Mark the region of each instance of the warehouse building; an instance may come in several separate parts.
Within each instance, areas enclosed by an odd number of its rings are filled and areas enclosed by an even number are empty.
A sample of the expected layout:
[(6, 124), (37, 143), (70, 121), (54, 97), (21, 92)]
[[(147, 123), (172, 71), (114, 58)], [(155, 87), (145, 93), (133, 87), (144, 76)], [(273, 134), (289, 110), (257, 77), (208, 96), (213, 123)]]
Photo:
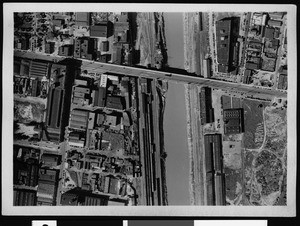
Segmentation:
[(36, 191), (29, 190), (15, 189), (14, 188), (13, 195), (13, 205), (16, 206), (35, 206), (37, 202)]
[(223, 165), (222, 142), (222, 138), (221, 134), (207, 134), (204, 136), (205, 150), (205, 156), (206, 178), (206, 205), (225, 205), (226, 194), (225, 193), (225, 182), (223, 170)]
[(70, 61), (68, 65), (63, 65), (53, 64), (51, 68), (51, 79), (53, 83), (48, 93), (47, 109), (46, 118), (46, 127), (43, 133), (43, 140), (48, 141), (59, 142), (63, 140), (64, 136), (65, 128), (68, 124), (69, 115), (71, 102), (70, 102), (72, 90), (72, 86), (74, 79), (74, 70), (76, 69), (76, 65), (74, 61)]
[(244, 113), (242, 108), (237, 108), (235, 109), (225, 109), (223, 113), (224, 129), (224, 134), (228, 135), (231, 134), (236, 134), (244, 132)]
[(201, 124), (212, 123), (214, 120), (214, 111), (212, 107), (212, 101), (211, 92), (211, 88), (209, 87), (202, 87), (200, 93), (200, 114)]
[(89, 26), (91, 22), (91, 14), (87, 12), (76, 12), (75, 15), (75, 25), (78, 26)]
[(124, 101), (125, 103), (124, 97), (120, 96), (108, 96), (106, 102), (106, 107), (109, 108), (115, 109), (118, 110), (124, 110), (124, 105), (125, 107)]
[(70, 120), (70, 128), (77, 130), (81, 130), (85, 131), (87, 129), (87, 125), (89, 114), (89, 112), (87, 111), (80, 110), (74, 109), (76, 110), (72, 110)]
[(92, 95), (93, 99), (93, 104), (94, 106), (103, 107), (106, 105), (106, 88), (104, 87), (98, 87), (98, 89), (94, 91)]
[(106, 38), (111, 36), (113, 32), (113, 26), (112, 22), (108, 21), (103, 21), (91, 26), (90, 27), (90, 37), (96, 37), (94, 38), (104, 37)]
[(207, 134), (204, 136), (205, 152), (205, 153), (206, 172), (217, 172), (222, 173), (223, 171), (223, 167), (222, 142), (222, 138), (221, 134)]
[(231, 18), (225, 18), (227, 19), (223, 19), (216, 22), (216, 29), (217, 57), (217, 61), (220, 66), (218, 67), (218, 71), (224, 73), (228, 73), (230, 69), (230, 66), (232, 62), (232, 22)]

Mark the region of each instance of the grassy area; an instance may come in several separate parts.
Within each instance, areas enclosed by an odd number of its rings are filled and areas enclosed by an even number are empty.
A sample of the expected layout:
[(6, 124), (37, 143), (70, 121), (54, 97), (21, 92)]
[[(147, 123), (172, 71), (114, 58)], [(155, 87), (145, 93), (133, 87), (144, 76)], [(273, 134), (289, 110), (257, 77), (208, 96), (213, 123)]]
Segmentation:
[(225, 171), (226, 190), (226, 200), (232, 205), (234, 205), (239, 204), (235, 202), (242, 193), (242, 174), (241, 169), (237, 170), (235, 170), (225, 167), (224, 171)]
[(242, 101), (242, 106), (244, 110), (244, 122), (245, 128), (244, 147), (246, 148), (253, 149), (260, 148), (262, 144), (263, 140), (263, 139), (260, 138), (262, 137), (264, 133), (263, 122), (263, 108), (269, 104), (266, 102), (259, 101), (255, 100), (246, 99)]
[(44, 117), (45, 105), (41, 103), (34, 103), (26, 102), (15, 100), (14, 103), (14, 120), (18, 120), (19, 122), (28, 123), (33, 121), (38, 122), (42, 122)]

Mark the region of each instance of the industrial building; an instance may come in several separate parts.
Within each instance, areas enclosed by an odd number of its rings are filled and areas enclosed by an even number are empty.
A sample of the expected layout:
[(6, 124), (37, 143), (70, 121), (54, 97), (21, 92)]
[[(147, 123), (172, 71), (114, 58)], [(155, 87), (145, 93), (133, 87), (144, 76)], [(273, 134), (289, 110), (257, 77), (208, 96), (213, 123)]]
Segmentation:
[(232, 22), (231, 18), (225, 18), (227, 19), (223, 19), (216, 22), (216, 33), (217, 53), (217, 61), (220, 66), (219, 68), (218, 66), (218, 71), (224, 73), (228, 73), (230, 70), (231, 65), (232, 61)]
[(212, 107), (212, 103), (211, 88), (209, 87), (202, 87), (199, 95), (200, 97), (200, 115), (201, 123), (202, 125), (208, 123), (210, 123), (214, 121), (214, 111)]
[(102, 87), (98, 87), (98, 89), (94, 91), (93, 98), (93, 104), (94, 106), (103, 107), (106, 105), (106, 88)]
[(70, 102), (72, 90), (72, 85), (74, 81), (76, 66), (75, 60), (71, 60), (67, 65), (52, 64), (51, 71), (51, 79), (53, 83), (48, 93), (47, 109), (46, 118), (46, 127), (43, 132), (43, 140), (47, 141), (58, 142), (62, 141), (64, 136), (65, 128), (68, 124), (70, 108), (71, 103)]
[(91, 14), (88, 12), (76, 12), (75, 15), (75, 25), (78, 26), (90, 26), (91, 20)]
[(235, 109), (224, 109), (223, 113), (224, 129), (224, 134), (227, 135), (232, 134), (236, 134), (244, 132), (244, 113), (242, 108), (237, 108)]
[(39, 180), (37, 194), (37, 205), (55, 205), (56, 201), (57, 186), (58, 170), (44, 169), (40, 169), (39, 174)]
[(112, 22), (108, 21), (102, 21), (104, 22), (100, 22), (92, 26), (90, 26), (90, 37), (96, 37), (94, 38), (104, 37), (106, 38), (111, 36), (113, 31), (113, 26)]
[(71, 111), (70, 124), (69, 123), (70, 128), (77, 130), (81, 130), (85, 131), (87, 129), (87, 125), (89, 116), (89, 112), (87, 111), (74, 109), (74, 110)]
[(13, 205), (16, 206), (35, 206), (37, 202), (36, 191), (31, 190), (19, 189), (14, 189), (13, 194)]
[(60, 135), (61, 133), (60, 129), (61, 127), (61, 123), (62, 109), (64, 105), (64, 89), (60, 88), (51, 88), (49, 91), (48, 97), (47, 116), (46, 122), (48, 127), (47, 131), (45, 134), (45, 139), (47, 140), (51, 140), (60, 141), (61, 137)]
[(109, 108), (115, 109), (118, 110), (124, 110), (125, 103), (123, 102), (125, 102), (124, 97), (120, 96), (108, 96), (106, 102), (106, 107)]
[(226, 196), (225, 191), (225, 181), (223, 169), (223, 164), (222, 143), (222, 139), (221, 134), (207, 134), (204, 136), (205, 152), (205, 157), (206, 179), (206, 205), (225, 205)]

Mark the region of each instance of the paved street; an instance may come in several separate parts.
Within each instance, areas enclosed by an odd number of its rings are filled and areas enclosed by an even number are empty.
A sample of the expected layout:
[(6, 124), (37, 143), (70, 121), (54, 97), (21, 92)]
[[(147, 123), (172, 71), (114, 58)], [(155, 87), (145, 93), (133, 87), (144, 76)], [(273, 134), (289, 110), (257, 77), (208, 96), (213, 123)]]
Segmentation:
[[(218, 80), (188, 75), (153, 70), (112, 64), (106, 63), (96, 62), (88, 60), (82, 60), (82, 70), (86, 70), (90, 73), (91, 72), (97, 72), (99, 73), (108, 72), (138, 77), (153, 78), (171, 80), (180, 82), (193, 83), (212, 87), (232, 92), (242, 93), (242, 96), (247, 97), (259, 98), (263, 99), (267, 99), (271, 100), (275, 96), (279, 98), (287, 98), (287, 92), (278, 90), (271, 89), (260, 87), (256, 87), (251, 85), (234, 83)], [(15, 55), (22, 56), (26, 58), (35, 59), (44, 59), (46, 56), (29, 52), (25, 52), (15, 51)], [(63, 57), (52, 57), (55, 61), (63, 60)], [(49, 59), (48, 55), (46, 58)]]

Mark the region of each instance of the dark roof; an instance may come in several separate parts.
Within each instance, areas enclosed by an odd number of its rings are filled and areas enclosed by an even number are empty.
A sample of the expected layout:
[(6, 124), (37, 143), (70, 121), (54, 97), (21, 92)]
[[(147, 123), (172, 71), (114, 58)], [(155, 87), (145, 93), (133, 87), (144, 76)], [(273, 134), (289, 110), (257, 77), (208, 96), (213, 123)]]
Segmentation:
[(218, 72), (227, 73), (229, 70), (228, 66), (224, 65), (218, 64)]
[(277, 48), (279, 45), (279, 39), (273, 39), (272, 42), (272, 46)]
[(36, 77), (36, 78), (45, 76), (48, 77), (49, 63), (37, 61), (31, 61), (31, 62), (29, 70), (29, 76), (32, 77)]
[(239, 108), (234, 108), (236, 109), (225, 109), (223, 113), (224, 129), (224, 133), (227, 134), (233, 134), (242, 132), (243, 128), (243, 109)]
[(259, 65), (255, 63), (250, 62), (246, 62), (245, 68), (248, 69), (256, 70), (259, 69)]
[(66, 206), (64, 205), (77, 206), (78, 200), (77, 202), (78, 196), (76, 194), (65, 192), (67, 193), (62, 194), (61, 199), (61, 205)]
[(56, 89), (51, 89), (49, 92), (49, 97), (48, 102), (49, 104), (47, 108), (47, 123), (49, 127), (54, 128), (60, 128), (61, 116), (62, 111), (61, 110), (63, 103), (64, 89), (58, 88), (54, 88)]
[(90, 27), (90, 36), (93, 37), (107, 37), (108, 33), (107, 34), (108, 30), (108, 24), (107, 22), (103, 22), (101, 23)]
[(94, 104), (94, 106), (104, 107), (105, 106), (106, 94), (106, 88), (102, 87), (99, 87), (98, 90), (95, 91)]
[(108, 96), (107, 99), (106, 103), (106, 107), (116, 109), (122, 110), (124, 109), (123, 102), (123, 98), (120, 96)]
[(72, 56), (73, 54), (73, 45), (71, 44), (67, 44), (69, 45), (60, 46), (59, 49), (58, 55), (63, 56)]
[(112, 194), (118, 194), (118, 179), (115, 178), (111, 178), (109, 184), (109, 193)]
[(243, 82), (243, 83), (248, 84), (250, 83), (250, 79), (252, 74), (252, 71), (248, 69), (246, 69), (244, 73)]
[(231, 36), (231, 23), (232, 21), (228, 19), (224, 20), (220, 20), (216, 22), (216, 31), (217, 41), (216, 39), (217, 45), (217, 59), (219, 64), (221, 64), (228, 65), (229, 63), (230, 54)]

